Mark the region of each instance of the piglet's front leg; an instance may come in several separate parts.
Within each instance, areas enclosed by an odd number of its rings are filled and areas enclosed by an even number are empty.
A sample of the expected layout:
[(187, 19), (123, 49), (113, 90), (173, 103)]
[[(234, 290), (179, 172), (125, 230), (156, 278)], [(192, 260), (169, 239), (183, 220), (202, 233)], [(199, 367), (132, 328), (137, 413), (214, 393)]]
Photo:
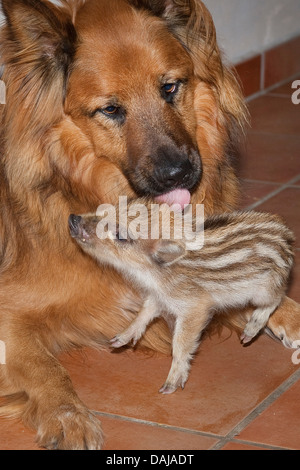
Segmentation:
[(137, 316), (124, 331), (116, 336), (110, 340), (111, 347), (115, 348), (119, 348), (127, 344), (132, 341), (134, 346), (141, 337), (142, 337), (149, 323), (160, 314), (157, 304), (154, 298), (148, 296), (145, 301), (141, 310)]

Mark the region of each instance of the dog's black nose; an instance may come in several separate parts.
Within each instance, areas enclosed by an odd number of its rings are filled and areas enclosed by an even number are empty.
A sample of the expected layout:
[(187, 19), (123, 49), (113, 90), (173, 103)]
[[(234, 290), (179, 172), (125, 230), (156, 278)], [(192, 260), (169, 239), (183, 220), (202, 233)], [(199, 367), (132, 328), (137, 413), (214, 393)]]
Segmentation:
[(71, 235), (74, 236), (78, 235), (79, 231), (79, 225), (82, 219), (82, 217), (77, 215), (71, 214), (68, 219), (70, 231), (71, 231)]
[(154, 173), (154, 178), (159, 185), (166, 189), (170, 188), (175, 187), (180, 184), (184, 184), (189, 179), (193, 173), (193, 167), (191, 162), (187, 159), (176, 162), (174, 162), (170, 165), (162, 165), (157, 167)]

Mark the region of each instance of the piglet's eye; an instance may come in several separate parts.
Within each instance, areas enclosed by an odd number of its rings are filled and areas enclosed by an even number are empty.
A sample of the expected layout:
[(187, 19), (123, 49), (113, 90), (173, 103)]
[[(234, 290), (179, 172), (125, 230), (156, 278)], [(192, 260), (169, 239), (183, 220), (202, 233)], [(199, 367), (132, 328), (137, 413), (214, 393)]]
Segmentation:
[(126, 243), (128, 241), (126, 236), (125, 238), (125, 234), (123, 237), (122, 234), (118, 231), (116, 234), (116, 238), (119, 242), (124, 243)]

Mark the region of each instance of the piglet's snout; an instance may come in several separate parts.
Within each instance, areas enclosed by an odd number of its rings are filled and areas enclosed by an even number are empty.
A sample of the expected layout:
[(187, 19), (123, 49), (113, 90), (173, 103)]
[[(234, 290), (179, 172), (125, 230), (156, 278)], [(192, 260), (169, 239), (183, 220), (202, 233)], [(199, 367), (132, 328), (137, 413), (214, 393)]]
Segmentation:
[(82, 217), (74, 214), (71, 214), (68, 221), (69, 225), (70, 233), (72, 237), (76, 238), (80, 236), (81, 228), (80, 224), (82, 220)]

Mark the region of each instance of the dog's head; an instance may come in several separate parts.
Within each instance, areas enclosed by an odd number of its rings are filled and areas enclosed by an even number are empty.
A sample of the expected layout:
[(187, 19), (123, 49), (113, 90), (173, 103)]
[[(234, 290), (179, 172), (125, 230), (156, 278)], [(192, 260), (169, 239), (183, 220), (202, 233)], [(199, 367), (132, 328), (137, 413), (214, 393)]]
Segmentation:
[(43, 162), (45, 174), (58, 173), (67, 178), (76, 197), (97, 195), (98, 202), (114, 202), (114, 195), (124, 194), (152, 196), (162, 202), (185, 204), (189, 203), (191, 195), (201, 184), (207, 197), (211, 186), (216, 194), (221, 184), (220, 172), (228, 172), (228, 163), (224, 161), (229, 142), (234, 142), (233, 132), (244, 120), (244, 109), (235, 78), (222, 64), (211, 16), (200, 0), (62, 0), (59, 8), (48, 1), (22, 0), (3, 0), (3, 10), (8, 21), (2, 37), (8, 109), (7, 118), (22, 139), (27, 139), (29, 126), (39, 136), (49, 160)]
[(155, 197), (167, 194), (179, 199), (179, 203), (189, 203), (189, 194), (198, 186), (201, 176), (201, 158), (195, 135), (196, 119), (194, 108), (194, 96), (196, 84), (192, 59), (181, 43), (168, 31), (165, 21), (142, 9), (138, 11), (126, 2), (113, 0), (112, 2), (89, 1), (78, 15), (76, 24), (80, 40), (77, 48), (76, 57), (69, 80), (65, 106), (66, 112), (92, 141), (96, 158), (104, 157), (121, 169), (135, 193), (141, 196), (148, 195)]

